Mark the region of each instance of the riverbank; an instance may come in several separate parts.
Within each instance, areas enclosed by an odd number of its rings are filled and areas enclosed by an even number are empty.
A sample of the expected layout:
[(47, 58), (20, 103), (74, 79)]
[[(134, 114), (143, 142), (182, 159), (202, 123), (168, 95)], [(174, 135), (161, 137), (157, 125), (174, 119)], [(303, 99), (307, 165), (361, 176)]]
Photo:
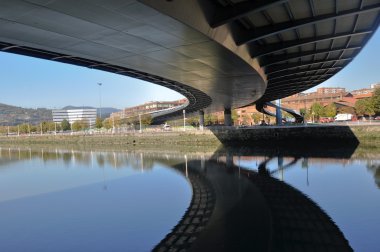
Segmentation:
[(313, 125), (315, 126), (261, 127), (241, 128), (237, 129), (233, 127), (211, 127), (201, 131), (171, 132), (150, 132), (123, 134), (105, 135), (57, 135), (7, 136), (0, 137), (0, 145), (7, 146), (48, 146), (69, 148), (76, 146), (95, 149), (108, 148), (110, 147), (127, 149), (148, 147), (155, 149), (176, 149), (180, 146), (185, 152), (194, 148), (214, 149), (222, 145), (238, 145), (242, 146), (269, 145), (274, 146), (284, 144), (301, 144), (305, 145), (334, 144), (342, 144), (348, 142), (364, 143), (367, 145), (378, 145), (380, 142), (380, 126), (376, 125), (341, 126), (331, 125), (327, 126), (323, 125)]
[(138, 133), (107, 135), (48, 135), (20, 136), (0, 137), (0, 146), (5, 147), (26, 147), (37, 148), (87, 150), (127, 150), (131, 151), (138, 150), (149, 150), (155, 152), (167, 152), (192, 153), (196, 152), (209, 153), (213, 153), (221, 144), (217, 138), (211, 133), (207, 131), (201, 132), (202, 131), (190, 132), (158, 132), (152, 133), (148, 132)]

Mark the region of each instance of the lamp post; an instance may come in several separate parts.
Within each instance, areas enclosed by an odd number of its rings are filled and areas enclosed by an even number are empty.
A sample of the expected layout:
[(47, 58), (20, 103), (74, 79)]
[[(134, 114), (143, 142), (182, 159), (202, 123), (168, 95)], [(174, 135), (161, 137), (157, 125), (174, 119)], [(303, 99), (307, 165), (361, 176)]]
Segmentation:
[(187, 130), (186, 129), (185, 127), (186, 125), (186, 112), (187, 111), (183, 110), (183, 131)]
[(141, 114), (139, 114), (139, 122), (140, 128), (139, 129), (139, 133), (142, 133), (142, 127), (141, 118)]
[(114, 120), (114, 116), (112, 116), (112, 134), (116, 133), (115, 132), (115, 127)]
[(97, 83), (99, 86), (99, 107), (100, 105), (99, 110), (100, 120), (102, 117), (102, 113), (101, 98), (101, 89), (102, 83)]

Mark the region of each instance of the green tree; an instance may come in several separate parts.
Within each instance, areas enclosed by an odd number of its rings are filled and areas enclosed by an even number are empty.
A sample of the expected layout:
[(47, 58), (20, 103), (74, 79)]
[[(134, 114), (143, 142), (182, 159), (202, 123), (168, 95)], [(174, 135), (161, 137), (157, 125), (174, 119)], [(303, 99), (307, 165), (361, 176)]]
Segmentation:
[(320, 103), (316, 102), (312, 104), (311, 108), (311, 112), (317, 120), (318, 118), (319, 120), (319, 117), (323, 116), (324, 111), (324, 107)]
[(343, 106), (338, 108), (337, 109), (337, 113), (344, 113), (351, 114), (355, 114), (355, 109), (353, 107)]
[(0, 134), (5, 134), (7, 132), (7, 128), (4, 126), (0, 126)]
[(78, 131), (82, 130), (82, 125), (80, 121), (75, 121), (72, 125), (72, 130), (74, 131)]
[(257, 124), (262, 120), (262, 114), (260, 113), (255, 112), (253, 113), (252, 113), (251, 117), (256, 125)]
[(372, 100), (373, 108), (375, 113), (380, 113), (380, 88), (376, 88), (371, 99)]
[(187, 123), (191, 125), (196, 126), (199, 122), (199, 118), (196, 116), (190, 116), (192, 117), (188, 117), (186, 120)]
[(30, 131), (31, 133), (35, 133), (39, 131), (39, 127), (38, 127), (34, 125), (29, 125)]
[(29, 133), (29, 129), (28, 124), (23, 124), (19, 125), (19, 127), (20, 133), (25, 134)]
[(300, 111), (300, 115), (304, 117), (305, 122), (309, 120), (310, 118), (310, 110), (305, 108), (301, 108)]
[(71, 130), (71, 127), (69, 122), (65, 119), (61, 122), (61, 127), (63, 131)]
[(370, 116), (375, 114), (375, 109), (374, 104), (372, 99), (361, 99), (357, 101), (356, 100), (355, 106), (355, 110), (357, 115), (362, 115), (360, 116), (368, 115)]
[(56, 131), (61, 131), (62, 129), (61, 124), (55, 123), (54, 122), (54, 126), (53, 126)]
[(205, 117), (205, 125), (216, 124), (218, 121), (217, 116), (214, 114), (206, 114)]
[(101, 118), (97, 117), (96, 119), (95, 126), (98, 130), (99, 129), (103, 127), (103, 122)]
[(75, 121), (72, 126), (72, 130), (77, 131), (84, 130), (88, 128), (89, 126), (88, 122), (84, 120), (79, 120), (81, 121)]
[(244, 114), (242, 117), (242, 124), (244, 125), (248, 125), (248, 124), (250, 120), (250, 116), (248, 114)]
[(125, 124), (130, 125), (138, 123), (138, 117), (132, 116), (134, 117), (130, 117), (123, 119), (123, 120)]
[(367, 107), (367, 103), (366, 99), (359, 99), (361, 100), (357, 100), (355, 104), (355, 111), (358, 116), (364, 116), (366, 113)]
[(276, 118), (272, 116), (266, 115), (265, 114), (265, 118), (264, 121), (268, 124), (272, 124), (270, 123), (275, 122)]
[(90, 125), (88, 120), (81, 120), (83, 121), (79, 121), (81, 122), (81, 126), (83, 130), (88, 129), (89, 129)]
[(152, 116), (150, 115), (142, 115), (141, 117), (141, 121), (142, 125), (150, 125), (152, 122)]
[(237, 122), (239, 118), (239, 116), (236, 110), (232, 110), (231, 113), (231, 117), (233, 124), (237, 124)]
[[(48, 127), (48, 131), (55, 131), (56, 127), (55, 123), (52, 121), (50, 121), (46, 124), (48, 124), (47, 129)], [(58, 129), (57, 130), (58, 132)]]
[(108, 118), (103, 121), (103, 126), (107, 129), (111, 129), (112, 127), (112, 122), (110, 118)]
[(323, 116), (328, 117), (335, 117), (336, 115), (337, 109), (336, 111), (336, 106), (332, 103), (328, 104), (328, 105), (324, 107), (323, 112)]
[(41, 125), (42, 127), (42, 132), (45, 133), (51, 130), (51, 126), (49, 122), (45, 121), (43, 121), (40, 126), (40, 131), (41, 129)]
[(121, 126), (122, 121), (120, 117), (118, 116), (114, 116), (113, 119), (113, 125), (117, 128)]

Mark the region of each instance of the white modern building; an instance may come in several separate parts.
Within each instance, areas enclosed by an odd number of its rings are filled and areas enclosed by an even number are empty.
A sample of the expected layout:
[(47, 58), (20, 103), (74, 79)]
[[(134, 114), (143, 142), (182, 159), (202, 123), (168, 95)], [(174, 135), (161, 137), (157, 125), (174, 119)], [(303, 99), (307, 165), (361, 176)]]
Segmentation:
[(76, 121), (87, 121), (90, 126), (90, 129), (94, 127), (97, 115), (97, 109), (78, 109), (64, 110), (54, 109), (56, 110), (52, 110), (53, 121), (57, 123), (61, 123), (62, 121), (66, 119), (70, 124), (72, 124)]
[(379, 83), (375, 83), (370, 85), (370, 87), (371, 89), (380, 88), (380, 81)]

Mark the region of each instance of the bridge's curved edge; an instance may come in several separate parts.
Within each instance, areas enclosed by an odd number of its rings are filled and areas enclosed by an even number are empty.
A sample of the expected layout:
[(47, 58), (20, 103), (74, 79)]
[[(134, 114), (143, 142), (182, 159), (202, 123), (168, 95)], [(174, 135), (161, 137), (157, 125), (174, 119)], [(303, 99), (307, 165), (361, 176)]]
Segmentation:
[(265, 109), (265, 106), (270, 106), (277, 109), (278, 108), (292, 115), (295, 119), (296, 123), (300, 123), (304, 122), (304, 117), (298, 113), (291, 109), (283, 107), (281, 107), (271, 102), (265, 102), (263, 103), (256, 103), (256, 107), (257, 111), (266, 114), (270, 116), (276, 117), (276, 114), (273, 113)]
[(152, 251), (156, 252), (173, 251), (178, 251), (187, 250), (196, 239), (207, 224), (213, 212), (215, 204), (215, 194), (213, 188), (208, 180), (193, 169), (189, 169), (186, 174), (182, 166), (174, 166), (173, 168), (188, 178), (191, 184), (193, 191), (192, 199), (190, 205), (181, 220), (172, 230)]
[(292, 115), (295, 119), (296, 123), (300, 123), (304, 122), (304, 117), (292, 109), (287, 108), (285, 107), (279, 106), (275, 104), (272, 102), (266, 102), (265, 105), (270, 106), (276, 109), (278, 108)]
[[(179, 82), (163, 78), (159, 76), (128, 68), (120, 66), (108, 64), (96, 61), (68, 55), (48, 51), (24, 46), (21, 46), (0, 41), (0, 50), (6, 52), (28, 56), (64, 63), (105, 71), (130, 77), (153, 83), (173, 90), (185, 96), (189, 102), (188, 106), (185, 108), (186, 112), (191, 113), (208, 107), (212, 102), (211, 97), (199, 90)], [(178, 116), (182, 113), (183, 110), (164, 115), (164, 118)], [(158, 120), (162, 117), (157, 117), (156, 120), (158, 122), (163, 120)]]
[(265, 109), (264, 105), (265, 107), (265, 104), (263, 103), (256, 103), (256, 110), (267, 115), (275, 117), (277, 116), (273, 113)]

